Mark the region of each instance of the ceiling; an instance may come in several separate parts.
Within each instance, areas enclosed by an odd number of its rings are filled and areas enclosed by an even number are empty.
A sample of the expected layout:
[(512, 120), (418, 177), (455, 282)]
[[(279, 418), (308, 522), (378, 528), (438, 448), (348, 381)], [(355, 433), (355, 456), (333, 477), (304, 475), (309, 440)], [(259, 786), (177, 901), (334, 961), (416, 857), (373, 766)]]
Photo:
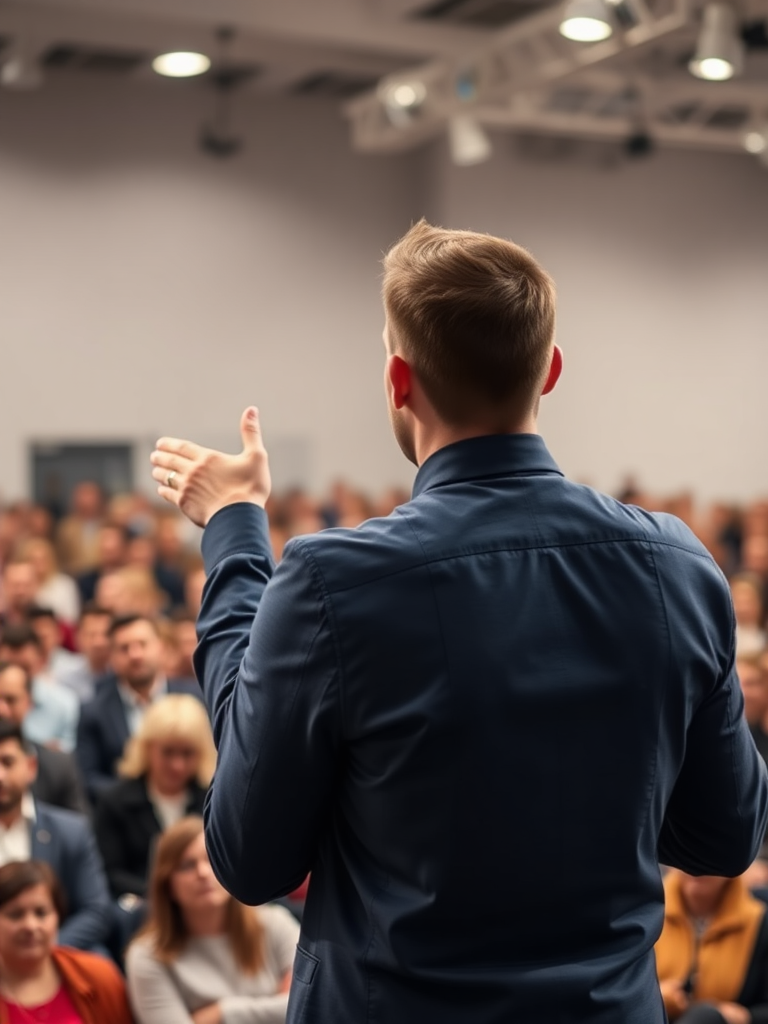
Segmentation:
[[(653, 140), (654, 144), (741, 151), (746, 130), (768, 121), (768, 0), (737, 0), (737, 17), (748, 48), (743, 75), (726, 83), (701, 82), (687, 71), (701, 22), (703, 0), (619, 0), (620, 30), (604, 43), (581, 44), (564, 41), (557, 31), (562, 4), (549, 0), (0, 0), (0, 65), (17, 57), (41, 70), (45, 89), (63, 75), (113, 76), (168, 87), (150, 68), (151, 57), (168, 50), (197, 49), (215, 60), (207, 79), (257, 95), (303, 94), (336, 97), (349, 119), (351, 143), (361, 150), (386, 152), (412, 148), (439, 134), (456, 114), (470, 115), (474, 122), (508, 132), (618, 140)], [(393, 123), (382, 102), (382, 83), (421, 83), (426, 97), (412, 116)], [(222, 41), (222, 27), (233, 31)]]

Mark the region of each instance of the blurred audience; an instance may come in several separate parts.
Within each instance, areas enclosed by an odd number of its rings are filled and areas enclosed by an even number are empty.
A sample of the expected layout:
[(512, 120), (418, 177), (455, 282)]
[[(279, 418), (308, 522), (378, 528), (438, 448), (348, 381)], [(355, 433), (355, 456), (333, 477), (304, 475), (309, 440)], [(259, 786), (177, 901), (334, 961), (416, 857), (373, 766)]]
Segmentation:
[(9, 722), (21, 730), (30, 749), (37, 759), (37, 772), (30, 789), (34, 798), (48, 804), (87, 814), (89, 810), (77, 765), (72, 754), (46, 747), (29, 739), (26, 729), (26, 720), (33, 706), (31, 691), (31, 680), (24, 667), (0, 660), (0, 720)]
[(188, 815), (201, 815), (206, 792), (215, 768), (216, 754), (207, 713), (199, 700), (185, 694), (170, 694), (147, 709), (136, 734), (127, 742), (124, 756), (118, 765), (119, 782), (102, 791), (96, 812), (95, 829), (113, 896), (118, 898), (128, 894), (142, 898), (146, 895), (148, 868), (154, 841), (161, 832)]
[(80, 610), (80, 594), (75, 580), (70, 576), (59, 571), (55, 548), (52, 542), (44, 537), (37, 537), (26, 541), (22, 548), (22, 555), (32, 567), (36, 577), (37, 587), (34, 600), (37, 605), (50, 608), (61, 622), (76, 623)]
[(101, 949), (109, 939), (113, 926), (113, 916), (104, 869), (89, 822), (83, 815), (35, 801), (31, 789), (37, 770), (35, 753), (27, 745), (18, 726), (8, 721), (0, 721), (0, 866), (13, 861), (41, 860), (50, 865), (62, 885), (68, 913), (60, 925), (60, 943), (82, 949)]
[(0, 868), (0, 1019), (8, 1024), (33, 1024), (47, 1021), (51, 1024), (132, 1024), (133, 1020), (127, 998), (124, 980), (115, 965), (101, 956), (71, 948), (62, 948), (58, 928), (65, 915), (63, 894), (54, 873), (46, 863), (33, 860), (10, 862)]
[(100, 488), (95, 482), (83, 481), (75, 487), (72, 494), (70, 514), (59, 523), (56, 534), (56, 545), (63, 571), (73, 575), (84, 572), (94, 567), (97, 562), (97, 539), (103, 516), (103, 496)]
[(219, 1024), (251, 1021), (260, 1024), (284, 1024), (289, 987), (299, 927), (292, 915), (281, 906), (246, 907), (233, 899), (216, 880), (206, 853), (202, 818), (184, 818), (159, 838), (149, 889), (150, 906), (148, 924), (126, 952), (126, 969), (130, 998), (138, 1024)]
[(92, 602), (84, 605), (75, 635), (77, 648), (80, 654), (80, 662), (61, 675), (60, 682), (74, 692), (81, 703), (92, 699), (97, 685), (109, 670), (111, 646), (109, 636), (109, 631), (112, 621), (112, 613)]
[(201, 699), (201, 692), (195, 682), (167, 678), (162, 669), (163, 649), (156, 621), (142, 613), (116, 618), (109, 629), (111, 673), (99, 684), (93, 700), (82, 705), (77, 738), (77, 757), (89, 796), (94, 802), (103, 789), (115, 781), (117, 763), (121, 758), (126, 741), (138, 731), (143, 715), (152, 702), (169, 693), (188, 693)]
[(667, 874), (664, 883), (666, 905), (663, 929), (655, 948), (657, 969), (662, 995), (669, 1019), (684, 1024), (764, 1024), (768, 1019), (768, 926), (765, 903), (751, 895), (742, 878), (707, 876), (695, 877), (673, 869)]
[(44, 648), (37, 634), (30, 624), (5, 627), (0, 638), (0, 660), (20, 665), (32, 680), (31, 690), (32, 706), (24, 721), (27, 738), (37, 743), (61, 750), (72, 751), (75, 745), (80, 703), (72, 691), (52, 681)]

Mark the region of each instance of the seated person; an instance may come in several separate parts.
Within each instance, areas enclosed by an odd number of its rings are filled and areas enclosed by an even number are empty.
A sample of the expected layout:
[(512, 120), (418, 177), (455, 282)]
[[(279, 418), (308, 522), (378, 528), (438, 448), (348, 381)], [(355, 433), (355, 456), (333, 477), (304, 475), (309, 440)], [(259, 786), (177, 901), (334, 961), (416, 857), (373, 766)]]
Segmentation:
[(9, 662), (0, 662), (0, 719), (9, 721), (21, 729), (37, 759), (37, 774), (30, 790), (34, 798), (44, 803), (87, 814), (90, 810), (86, 800), (77, 765), (73, 755), (31, 742), (25, 734), (25, 721), (33, 706), (31, 694), (31, 680), (23, 667)]
[(60, 677), (61, 684), (73, 691), (81, 703), (92, 700), (97, 687), (109, 670), (110, 646), (109, 631), (112, 621), (111, 613), (93, 603), (88, 603), (82, 610), (75, 634), (77, 648), (82, 658), (80, 663)]
[(742, 877), (693, 876), (672, 869), (664, 880), (666, 905), (663, 929), (655, 948), (658, 975), (662, 996), (669, 1019), (680, 1024), (755, 1024), (768, 1021), (768, 923), (766, 905), (751, 895)]
[(13, 861), (42, 860), (52, 868), (64, 891), (68, 914), (62, 923), (59, 935), (59, 943), (82, 949), (101, 948), (110, 936), (115, 921), (102, 862), (89, 822), (83, 815), (34, 801), (30, 789), (37, 771), (37, 760), (25, 743), (19, 727), (10, 722), (0, 720), (0, 866)]
[(207, 714), (200, 701), (188, 695), (172, 694), (153, 704), (144, 715), (138, 731), (127, 743), (125, 755), (117, 768), (123, 779), (101, 793), (95, 817), (95, 830), (113, 896), (117, 898), (130, 894), (145, 897), (150, 854), (159, 833), (189, 814), (202, 814), (204, 798), (215, 767), (216, 753)]
[(123, 979), (113, 962), (93, 954), (59, 946), (57, 937), (63, 902), (60, 887), (49, 865), (38, 861), (10, 862), (0, 869), (0, 1019), (9, 1024), (31, 1024), (42, 1021), (63, 1024), (133, 1024)]
[(279, 906), (248, 907), (235, 901), (215, 879), (206, 853), (202, 819), (189, 817), (171, 827), (159, 838), (150, 884), (150, 911), (147, 925), (127, 950), (126, 963), (129, 993), (137, 1024), (216, 1024), (227, 1021), (251, 1021), (261, 1024), (281, 1024), (285, 1021), (289, 982), (300, 928), (288, 911)]
[(51, 608), (35, 605), (28, 612), (28, 623), (35, 632), (42, 646), (46, 665), (44, 678), (49, 682), (57, 684), (68, 674), (82, 665), (83, 660), (82, 656), (62, 647), (63, 635), (62, 626)]
[(0, 660), (12, 662), (23, 667), (32, 679), (32, 707), (25, 719), (25, 736), (36, 743), (71, 752), (75, 745), (80, 706), (76, 696), (67, 688), (46, 680), (47, 668), (45, 651), (35, 631), (28, 624), (5, 628), (0, 643)]
[(137, 732), (143, 714), (153, 701), (169, 693), (189, 693), (201, 700), (202, 694), (196, 683), (167, 679), (162, 670), (163, 650), (156, 624), (152, 619), (139, 615), (130, 615), (114, 620), (109, 630), (111, 674), (100, 683), (93, 700), (82, 705), (77, 740), (77, 758), (88, 794), (95, 803), (100, 792), (116, 780), (116, 766), (122, 755), (127, 740)]

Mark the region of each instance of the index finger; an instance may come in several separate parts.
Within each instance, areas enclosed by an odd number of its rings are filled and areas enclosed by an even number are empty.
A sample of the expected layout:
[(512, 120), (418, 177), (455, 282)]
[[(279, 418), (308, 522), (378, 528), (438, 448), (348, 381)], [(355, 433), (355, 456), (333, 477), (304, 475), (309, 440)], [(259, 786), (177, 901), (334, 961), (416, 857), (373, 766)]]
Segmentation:
[(184, 458), (192, 460), (202, 451), (201, 447), (189, 441), (181, 439), (163, 437), (158, 440), (156, 444), (156, 450), (162, 451), (178, 455)]

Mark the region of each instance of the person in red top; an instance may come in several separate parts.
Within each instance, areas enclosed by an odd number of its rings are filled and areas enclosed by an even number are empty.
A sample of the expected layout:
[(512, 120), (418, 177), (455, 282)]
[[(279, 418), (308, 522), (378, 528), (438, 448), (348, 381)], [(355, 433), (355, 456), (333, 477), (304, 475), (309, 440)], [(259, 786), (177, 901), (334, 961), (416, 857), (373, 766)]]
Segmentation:
[(10, 863), (0, 868), (0, 1024), (41, 1024), (49, 1021), (64, 1024), (134, 1024), (122, 977), (114, 964), (98, 955), (55, 945), (62, 905), (61, 893), (57, 880), (47, 864), (37, 861)]

